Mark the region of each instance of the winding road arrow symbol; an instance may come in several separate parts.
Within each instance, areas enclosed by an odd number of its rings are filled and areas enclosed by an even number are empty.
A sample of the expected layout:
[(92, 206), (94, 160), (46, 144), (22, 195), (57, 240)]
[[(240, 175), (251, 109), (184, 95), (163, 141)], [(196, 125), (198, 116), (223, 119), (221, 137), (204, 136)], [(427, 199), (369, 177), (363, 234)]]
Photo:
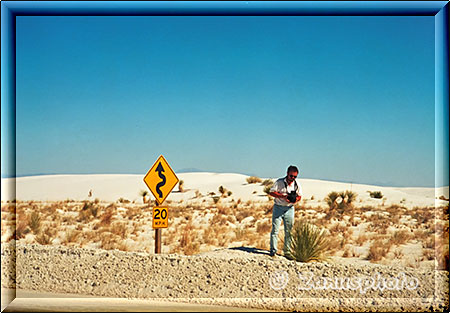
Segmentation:
[(163, 196), (163, 192), (159, 189), (166, 184), (166, 178), (163, 173), (164, 171), (164, 169), (161, 163), (160, 161), (155, 171), (156, 172), (158, 172), (159, 177), (163, 180), (156, 185), (156, 190), (160, 198), (164, 197)]

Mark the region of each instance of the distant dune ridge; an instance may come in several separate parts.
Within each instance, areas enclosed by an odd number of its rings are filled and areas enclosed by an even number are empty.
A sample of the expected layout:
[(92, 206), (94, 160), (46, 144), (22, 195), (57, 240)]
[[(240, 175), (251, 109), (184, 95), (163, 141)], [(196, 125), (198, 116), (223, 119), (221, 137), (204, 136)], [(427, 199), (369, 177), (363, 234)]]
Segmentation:
[[(89, 198), (97, 198), (104, 201), (115, 201), (121, 198), (136, 202), (143, 201), (139, 191), (148, 189), (143, 180), (144, 175), (112, 174), (84, 174), (82, 175), (48, 175), (11, 178), (2, 178), (2, 201), (12, 200), (14, 196), (11, 190), (15, 180), (16, 193), (15, 198), (22, 201), (34, 200), (39, 201), (85, 200)], [(425, 206), (442, 205), (446, 202), (435, 198), (443, 196), (448, 199), (449, 195), (449, 187), (439, 188), (415, 187), (385, 187), (361, 184), (335, 182), (322, 180), (299, 178), (306, 199), (312, 199), (309, 204), (323, 200), (329, 192), (350, 190), (357, 193), (360, 200), (376, 205), (384, 200), (370, 198), (369, 191), (380, 191), (385, 198), (385, 204), (396, 203), (401, 203), (406, 206)], [(249, 176), (229, 173), (192, 172), (190, 173), (180, 173), (176, 176), (184, 182), (185, 193), (177, 193), (178, 185), (166, 199), (175, 201), (188, 200), (195, 196), (196, 191), (204, 194), (217, 191), (221, 185), (232, 192), (230, 199), (240, 199), (244, 201), (252, 200), (257, 201), (266, 200), (262, 184), (248, 184), (246, 180)], [(87, 196), (91, 190), (91, 197)], [(273, 180), (278, 178), (269, 178)]]

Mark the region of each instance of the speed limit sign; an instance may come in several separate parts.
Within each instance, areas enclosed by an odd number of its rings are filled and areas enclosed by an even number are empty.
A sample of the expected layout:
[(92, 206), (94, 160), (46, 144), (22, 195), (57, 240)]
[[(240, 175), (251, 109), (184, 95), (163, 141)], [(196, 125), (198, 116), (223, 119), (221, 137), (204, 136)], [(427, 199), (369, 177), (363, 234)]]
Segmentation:
[(163, 206), (158, 206), (153, 208), (153, 220), (152, 225), (154, 229), (163, 228), (167, 228), (168, 226), (168, 208), (167, 206), (161, 207)]

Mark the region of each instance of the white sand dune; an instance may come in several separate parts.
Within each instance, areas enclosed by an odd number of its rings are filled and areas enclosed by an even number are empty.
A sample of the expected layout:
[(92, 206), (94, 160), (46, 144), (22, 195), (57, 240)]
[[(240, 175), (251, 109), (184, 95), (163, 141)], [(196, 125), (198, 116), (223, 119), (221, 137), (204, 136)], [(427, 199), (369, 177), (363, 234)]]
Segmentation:
[[(97, 198), (104, 201), (115, 201), (121, 198), (137, 202), (142, 202), (142, 198), (139, 194), (141, 190), (149, 190), (143, 181), (144, 175), (110, 174), (91, 174), (87, 175), (48, 175), (13, 178), (2, 178), (2, 201), (15, 199), (25, 201), (31, 200), (40, 201), (58, 201), (70, 199), (77, 200), (93, 199)], [(350, 190), (358, 194), (357, 202), (368, 205), (386, 204), (401, 204), (408, 207), (442, 205), (448, 202), (436, 199), (443, 194), (446, 199), (449, 195), (449, 187), (443, 188), (407, 187), (403, 188), (395, 187), (384, 187), (364, 184), (346, 183), (312, 179), (298, 179), (302, 186), (305, 202), (311, 205), (319, 204), (332, 191), (341, 191)], [(261, 184), (248, 184), (246, 180), (248, 176), (240, 174), (226, 173), (197, 173), (183, 173), (177, 174), (178, 178), (184, 182), (184, 192), (180, 193), (177, 185), (166, 200), (179, 201), (193, 201), (199, 193), (205, 196), (212, 192), (219, 194), (218, 189), (221, 185), (232, 193), (228, 201), (241, 199), (243, 201), (267, 201), (267, 197)], [(370, 198), (369, 191), (381, 191), (385, 199), (376, 199)], [(88, 197), (89, 191), (92, 191), (92, 196)]]

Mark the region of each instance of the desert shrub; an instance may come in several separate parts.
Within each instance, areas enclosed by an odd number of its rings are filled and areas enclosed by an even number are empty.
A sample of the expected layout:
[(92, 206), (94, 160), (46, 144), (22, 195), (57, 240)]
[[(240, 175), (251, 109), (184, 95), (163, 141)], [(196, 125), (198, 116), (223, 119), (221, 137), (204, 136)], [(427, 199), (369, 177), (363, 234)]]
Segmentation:
[(253, 211), (252, 210), (248, 210), (247, 208), (247, 210), (241, 209), (236, 215), (236, 219), (239, 223), (240, 222), (247, 217), (251, 215), (252, 215)]
[(198, 253), (200, 250), (200, 244), (197, 242), (190, 242), (184, 249), (183, 251), (185, 255), (192, 255)]
[(100, 223), (102, 226), (105, 225), (110, 225), (113, 218), (114, 212), (115, 207), (113, 206), (108, 206), (106, 210), (100, 217)]
[(374, 261), (380, 261), (389, 251), (389, 246), (385, 244), (382, 240), (378, 239), (377, 238), (372, 244), (369, 249), (369, 254), (368, 252), (367, 260)]
[(257, 233), (262, 234), (264, 234), (270, 232), (271, 230), (272, 225), (271, 225), (270, 221), (268, 222), (258, 222), (256, 228)]
[(76, 242), (80, 234), (80, 232), (74, 229), (68, 229), (65, 234), (64, 243), (71, 243)]
[(397, 249), (393, 252), (394, 254), (394, 258), (397, 259), (402, 259), (404, 255), (402, 250), (401, 249)]
[(192, 241), (193, 237), (192, 233), (193, 229), (193, 225), (191, 223), (187, 223), (189, 224), (186, 224), (183, 231), (181, 235), (180, 243), (180, 247), (183, 248), (184, 248), (189, 245)]
[(265, 185), (263, 190), (265, 194), (266, 193), (268, 196), (270, 193), (270, 191), (273, 185), (273, 181), (271, 184)]
[(218, 190), (221, 194), (223, 196), (227, 190), (226, 189), (226, 188), (221, 185), (222, 186), (219, 186)]
[(217, 208), (217, 213), (223, 215), (228, 215), (232, 214), (231, 208), (227, 206), (219, 205)]
[(102, 236), (100, 244), (100, 248), (106, 250), (111, 250), (116, 249), (117, 245), (116, 236), (111, 233), (106, 233), (102, 235)]
[(30, 232), (30, 229), (26, 226), (28, 226), (28, 222), (25, 220), (19, 220), (19, 221), (17, 224), (15, 232), (15, 236), (16, 240), (23, 238), (26, 234)]
[(321, 261), (325, 260), (329, 242), (324, 229), (320, 229), (314, 225), (303, 221), (296, 222), (291, 231), (291, 241), (288, 245), (288, 257), (291, 257), (295, 260), (300, 262)]
[(30, 216), (29, 219), (29, 226), (31, 230), (32, 230), (34, 234), (38, 234), (40, 230), (41, 224), (41, 218), (39, 213), (35, 211), (33, 211)]
[(362, 246), (368, 239), (367, 235), (363, 234), (360, 234), (356, 240), (355, 241), (356, 244), (360, 246)]
[(234, 229), (235, 236), (236, 240), (240, 240), (246, 237), (247, 233), (247, 230), (245, 228), (241, 227), (238, 227)]
[(232, 195), (232, 192), (231, 191), (227, 191), (227, 195), (230, 196)]
[(346, 246), (342, 255), (342, 257), (346, 258), (350, 257), (354, 257), (355, 255), (354, 250), (350, 248), (347, 246)]
[(399, 230), (394, 233), (390, 240), (392, 244), (399, 245), (406, 243), (411, 237), (409, 231), (405, 230)]
[(380, 199), (384, 198), (383, 197), (383, 195), (381, 191), (368, 191), (371, 198)]
[(212, 244), (214, 240), (214, 234), (213, 227), (209, 227), (205, 229), (204, 230), (202, 238), (204, 243), (207, 244)]
[(263, 182), (262, 181), (262, 179), (258, 177), (254, 176), (250, 176), (252, 177), (248, 177), (246, 180), (248, 184), (259, 183)]
[(127, 227), (125, 223), (119, 222), (114, 222), (110, 227), (110, 232), (121, 237), (121, 238), (125, 238), (127, 234)]
[(212, 197), (212, 198), (215, 204), (217, 204), (219, 202), (220, 198), (221, 197), (215, 196)]
[(423, 251), (423, 255), (426, 260), (433, 260), (435, 257), (435, 250), (433, 249), (424, 249)]
[(51, 230), (50, 228), (46, 228), (44, 231), (37, 236), (35, 238), (36, 242), (37, 242), (42, 245), (47, 245), (51, 243), (52, 242), (52, 238), (55, 234), (56, 230)]
[(275, 183), (270, 179), (268, 179), (264, 180), (262, 183), (261, 181), (261, 185), (266, 186), (271, 186)]

